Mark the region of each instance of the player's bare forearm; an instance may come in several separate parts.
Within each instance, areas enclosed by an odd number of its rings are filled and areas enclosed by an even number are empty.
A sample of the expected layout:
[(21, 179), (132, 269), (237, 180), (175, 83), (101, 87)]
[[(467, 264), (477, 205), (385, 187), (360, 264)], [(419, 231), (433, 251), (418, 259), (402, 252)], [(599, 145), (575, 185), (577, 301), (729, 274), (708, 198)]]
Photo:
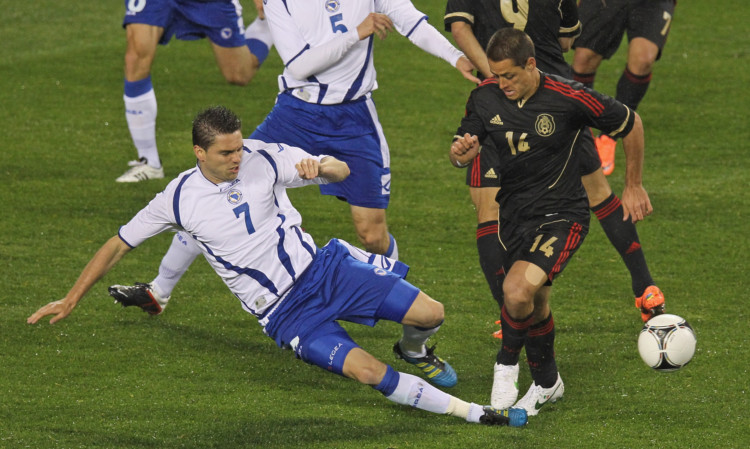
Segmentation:
[(486, 79), (492, 77), (485, 52), (477, 40), (472, 30), (470, 25), (464, 22), (455, 22), (451, 24), (451, 33), (458, 47)]
[(74, 285), (63, 299), (49, 303), (38, 310), (27, 319), (27, 324), (34, 324), (47, 315), (55, 315), (50, 321), (50, 325), (68, 316), (82, 298), (98, 280), (104, 276), (131, 248), (117, 236), (113, 236), (96, 253), (83, 270)]
[(624, 220), (631, 219), (634, 223), (643, 219), (652, 213), (653, 209), (646, 191), (642, 184), (642, 177), (644, 161), (644, 132), (641, 119), (638, 114), (633, 111), (635, 115), (635, 119), (633, 127), (629, 133), (623, 138), (623, 145), (626, 157), (625, 189), (621, 198), (624, 210)]
[(349, 167), (346, 163), (331, 156), (327, 156), (321, 160), (319, 168), (319, 175), (330, 182), (338, 182), (342, 181), (348, 177), (350, 173)]
[(453, 142), (450, 149), (449, 157), (453, 166), (459, 168), (466, 167), (478, 155), (480, 146), (479, 141), (477, 136), (466, 133), (464, 136), (458, 136)]

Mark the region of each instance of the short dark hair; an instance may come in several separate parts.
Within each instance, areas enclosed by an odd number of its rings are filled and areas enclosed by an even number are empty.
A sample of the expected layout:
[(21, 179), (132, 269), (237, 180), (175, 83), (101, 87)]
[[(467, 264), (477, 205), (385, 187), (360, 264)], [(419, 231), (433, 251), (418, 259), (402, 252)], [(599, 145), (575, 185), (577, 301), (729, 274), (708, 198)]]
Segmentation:
[(494, 33), (487, 45), (486, 52), (487, 56), (490, 61), (497, 62), (507, 59), (511, 59), (517, 66), (525, 66), (529, 58), (535, 57), (535, 51), (533, 42), (525, 32), (512, 28), (502, 28)]
[(199, 113), (193, 121), (192, 134), (192, 138), (193, 144), (207, 150), (213, 143), (218, 135), (231, 134), (241, 129), (241, 120), (230, 110), (223, 106), (213, 106)]

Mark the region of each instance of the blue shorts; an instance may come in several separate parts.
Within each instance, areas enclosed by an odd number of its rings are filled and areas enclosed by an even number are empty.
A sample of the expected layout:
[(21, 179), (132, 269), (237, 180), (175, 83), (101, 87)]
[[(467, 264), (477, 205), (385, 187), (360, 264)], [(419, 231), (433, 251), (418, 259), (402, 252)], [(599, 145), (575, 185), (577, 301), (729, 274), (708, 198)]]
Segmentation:
[(271, 112), (249, 137), (266, 142), (279, 142), (299, 147), (314, 155), (330, 155), (347, 163), (351, 174), (344, 181), (320, 186), (321, 194), (337, 196), (352, 205), (371, 208), (386, 209), (389, 202), (391, 181), (389, 150), (372, 100), (364, 97), (355, 101), (336, 105), (322, 105), (304, 102), (288, 93), (280, 93)]
[(239, 47), (246, 45), (242, 15), (242, 8), (237, 0), (198, 1), (194, 0), (125, 0), (126, 12), (123, 22), (123, 28), (131, 23), (152, 25), (164, 28), (164, 33), (159, 43), (165, 46), (173, 36), (181, 40), (197, 40), (207, 37), (218, 46), (230, 48)]
[(419, 290), (403, 279), (400, 275), (357, 260), (350, 256), (348, 248), (333, 240), (324, 247), (319, 249), (312, 263), (277, 307), (261, 319), (266, 334), (275, 340), (280, 347), (293, 349), (298, 357), (308, 363), (321, 367), (337, 374), (342, 374), (344, 360), (351, 349), (358, 346), (336, 320), (342, 320), (372, 326), (381, 318), (397, 322), (401, 321), (417, 297)]

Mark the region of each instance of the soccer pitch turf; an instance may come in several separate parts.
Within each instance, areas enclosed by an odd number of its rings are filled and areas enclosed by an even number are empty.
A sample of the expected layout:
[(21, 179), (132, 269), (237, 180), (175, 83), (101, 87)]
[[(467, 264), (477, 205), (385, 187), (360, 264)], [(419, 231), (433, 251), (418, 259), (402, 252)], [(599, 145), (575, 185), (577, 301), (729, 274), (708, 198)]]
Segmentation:
[[(696, 330), (699, 345), (693, 361), (681, 371), (664, 374), (648, 369), (638, 356), (636, 341), (641, 323), (633, 302), (628, 273), (594, 218), (586, 242), (554, 285), (550, 302), (555, 314), (557, 362), (566, 387), (564, 400), (546, 408), (521, 429), (486, 427), (395, 405), (371, 389), (303, 363), (276, 347), (206, 264), (199, 259), (177, 287), (167, 312), (157, 317), (114, 305), (105, 290), (109, 284), (151, 281), (172, 235), (157, 236), (134, 251), (92, 289), (73, 314), (58, 324), (27, 325), (25, 319), (43, 304), (63, 297), (93, 253), (175, 176), (193, 164), (189, 126), (197, 110), (220, 103), (239, 113), (247, 136), (272, 107), (282, 64), (274, 50), (249, 87), (232, 87), (223, 81), (207, 43), (174, 41), (158, 49), (152, 75), (159, 106), (157, 139), (167, 178), (129, 186), (113, 182), (135, 155), (126, 126), (122, 98), (124, 36), (122, 2), (37, 2), (1, 1), (4, 23), (0, 30), (0, 122), (5, 145), (1, 171), (0, 270), (2, 312), (0, 338), (0, 448), (66, 448), (485, 448), (489, 447), (744, 448), (750, 445), (749, 381), (750, 339), (746, 306), (748, 237), (748, 86), (750, 82), (750, 15), (745, 1), (678, 2), (669, 39), (640, 110), (646, 133), (645, 184), (656, 212), (637, 227), (651, 271), (667, 298), (667, 311), (685, 317)], [(394, 34), (375, 44), (379, 87), (374, 96), (391, 151), (393, 179), (389, 226), (399, 243), (401, 259), (412, 267), (408, 280), (445, 304), (446, 322), (432, 341), (457, 371), (460, 383), (449, 392), (472, 402), (488, 403), (497, 341), (491, 337), (498, 313), (478, 265), (475, 243), (475, 217), (462, 171), (449, 166), (447, 151), (472, 86), (450, 67)], [(289, 192), (319, 246), (333, 236), (356, 242), (346, 205), (311, 188)], [(345, 325), (357, 343), (397, 369), (416, 374), (414, 368), (392, 358), (391, 345), (400, 337), (400, 325), (383, 322), (373, 328)], [(625, 59), (625, 46), (599, 70), (595, 88), (612, 95)], [(415, 0), (432, 25), (442, 30), (443, 1)], [(617, 167), (609, 180), (616, 194), (622, 192), (625, 156), (618, 150)], [(518, 382), (523, 393), (531, 381), (525, 368)], [(244, 0), (246, 23), (254, 14), (252, 2)]]

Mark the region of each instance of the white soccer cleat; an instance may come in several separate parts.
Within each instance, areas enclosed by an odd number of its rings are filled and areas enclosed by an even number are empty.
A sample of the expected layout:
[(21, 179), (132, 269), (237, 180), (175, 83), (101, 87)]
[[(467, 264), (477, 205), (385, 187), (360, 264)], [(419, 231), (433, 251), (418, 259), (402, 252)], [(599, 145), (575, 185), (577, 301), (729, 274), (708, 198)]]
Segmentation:
[(498, 409), (508, 409), (516, 402), (519, 392), (518, 386), (519, 364), (513, 366), (496, 363), (494, 367), (494, 377), (491, 395), (491, 407)]
[(151, 179), (159, 179), (164, 178), (164, 172), (163, 167), (155, 168), (147, 164), (147, 158), (139, 158), (141, 159), (128, 162), (130, 168), (122, 175), (116, 179), (116, 182), (125, 183), (133, 183)]
[(562, 398), (564, 391), (564, 384), (558, 372), (557, 381), (551, 388), (544, 388), (538, 385), (534, 382), (522, 399), (517, 402), (513, 407), (516, 408), (524, 408), (529, 416), (535, 416), (544, 405), (548, 403), (553, 403)]

